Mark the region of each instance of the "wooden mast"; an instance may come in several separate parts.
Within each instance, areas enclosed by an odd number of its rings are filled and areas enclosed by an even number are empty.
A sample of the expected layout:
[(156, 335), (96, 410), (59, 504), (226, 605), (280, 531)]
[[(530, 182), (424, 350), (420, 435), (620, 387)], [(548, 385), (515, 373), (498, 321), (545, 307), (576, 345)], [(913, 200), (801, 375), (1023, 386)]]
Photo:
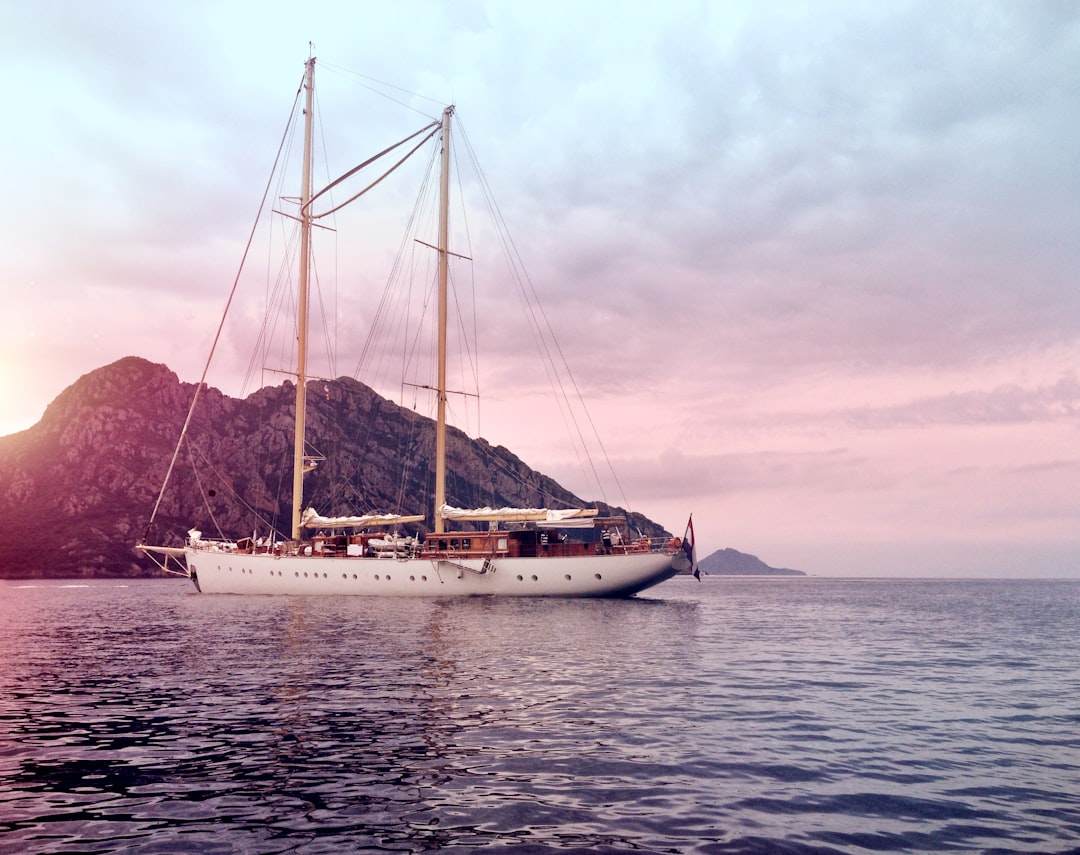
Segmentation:
[(307, 62), (304, 82), (305, 94), (305, 123), (303, 169), (300, 208), (301, 236), (300, 240), (296, 387), (292, 513), (292, 539), (299, 542), (301, 534), (301, 515), (303, 500), (303, 478), (305, 470), (306, 376), (309, 273), (311, 222), (310, 205), (312, 164), (311, 156), (313, 125), (313, 78), (315, 58), (311, 56)]
[(434, 533), (443, 533), (445, 529), (441, 511), (446, 502), (446, 452), (447, 354), (448, 228), (450, 145), (450, 119), (453, 112), (453, 106), (445, 107), (442, 117), (441, 139), (442, 143), (439, 226), (438, 243), (438, 360), (435, 493), (434, 498)]

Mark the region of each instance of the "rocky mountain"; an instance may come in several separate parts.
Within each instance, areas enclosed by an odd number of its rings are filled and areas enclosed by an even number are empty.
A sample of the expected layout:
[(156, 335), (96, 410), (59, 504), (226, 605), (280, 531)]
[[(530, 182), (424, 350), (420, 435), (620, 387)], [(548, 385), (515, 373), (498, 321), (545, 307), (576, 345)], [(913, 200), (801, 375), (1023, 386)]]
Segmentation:
[[(158, 571), (133, 548), (138, 541), (177, 546), (193, 526), (210, 536), (236, 536), (253, 531), (289, 531), (294, 385), (262, 388), (240, 401), (209, 387), (203, 390), (151, 531), (146, 528), (194, 394), (194, 384), (182, 383), (168, 367), (130, 356), (84, 375), (50, 404), (40, 422), (26, 431), (0, 438), (0, 578), (123, 576), (155, 575)], [(305, 481), (310, 504), (327, 516), (387, 510), (431, 515), (435, 423), (385, 399), (355, 380), (343, 378), (310, 385), (307, 410), (309, 445), (325, 458)], [(526, 465), (509, 450), (449, 429), (447, 502), (459, 506), (528, 506), (589, 504)], [(630, 526), (654, 537), (669, 534), (641, 514), (630, 514)], [(599, 502), (601, 513), (624, 514)]]
[(726, 548), (713, 553), (698, 562), (701, 569), (711, 575), (762, 575), (785, 576), (803, 576), (808, 575), (801, 571), (791, 569), (770, 567), (754, 555), (743, 553), (731, 548)]

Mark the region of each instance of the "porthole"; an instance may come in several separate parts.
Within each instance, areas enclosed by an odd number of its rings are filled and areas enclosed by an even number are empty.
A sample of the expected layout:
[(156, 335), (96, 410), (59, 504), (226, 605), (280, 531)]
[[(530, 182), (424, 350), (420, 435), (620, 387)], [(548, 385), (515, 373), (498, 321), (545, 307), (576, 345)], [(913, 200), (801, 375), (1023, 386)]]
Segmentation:
[(425, 582), (427, 581), (427, 577), (426, 575), (422, 575), (421, 577), (421, 581)]
[(571, 576), (570, 574), (566, 574), (565, 577), (566, 581), (571, 581)]
[(601, 580), (602, 577), (600, 573), (595, 573), (594, 576), (596, 580)]
[(538, 581), (538, 578), (534, 573), (531, 577), (532, 581)]
[(298, 572), (294, 572), (294, 576), (298, 578), (299, 578), (299, 572), (297, 571)]
[(375, 574), (374, 578), (377, 582), (378, 581), (380, 580), (380, 576), (379, 574)]
[(518, 581), (523, 581), (523, 576), (520, 574), (518, 574), (517, 577), (516, 577)]
[(347, 573), (343, 573), (342, 576), (343, 579), (347, 579), (348, 578), (348, 574)]
[(415, 581), (415, 577), (414, 575), (410, 575), (409, 579), (414, 582)]
[(389, 574), (387, 574), (386, 579), (388, 581), (390, 581), (391, 578)]
[(323, 574), (323, 578), (326, 579), (327, 577), (327, 573), (324, 572)]
[(306, 578), (308, 577), (308, 573), (306, 572), (304, 572), (304, 578)]
[(354, 580), (357, 579), (357, 575), (355, 573), (351, 575)]

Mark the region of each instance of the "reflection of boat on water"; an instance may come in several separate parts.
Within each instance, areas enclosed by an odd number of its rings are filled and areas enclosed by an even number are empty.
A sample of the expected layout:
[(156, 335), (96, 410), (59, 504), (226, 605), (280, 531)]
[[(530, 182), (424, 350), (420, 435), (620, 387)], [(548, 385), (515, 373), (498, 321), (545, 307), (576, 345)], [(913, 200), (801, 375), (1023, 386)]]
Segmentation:
[[(201, 591), (211, 593), (248, 593), (449, 596), (476, 595), (594, 597), (628, 596), (664, 581), (693, 561), (676, 540), (630, 535), (622, 517), (601, 518), (596, 508), (454, 508), (446, 501), (447, 324), (449, 185), (452, 106), (445, 109), (439, 119), (313, 193), (312, 189), (313, 86), (315, 59), (307, 61), (303, 86), (305, 127), (302, 187), (296, 219), (300, 225), (297, 306), (296, 392), (291, 538), (273, 534), (238, 539), (205, 539), (200, 531), (191, 530), (183, 547), (139, 545), (166, 570), (187, 574)], [(392, 171), (429, 139), (437, 146), (441, 168), (437, 243), (437, 301), (438, 323), (437, 379), (431, 386), (437, 401), (433, 530), (420, 537), (400, 533), (426, 520), (424, 514), (373, 513), (325, 518), (303, 504), (304, 475), (318, 463), (305, 446), (308, 310), (312, 228), (316, 220), (343, 207), (339, 205), (317, 215), (313, 204), (331, 189), (383, 155), (419, 137), (420, 141), (388, 171)]]

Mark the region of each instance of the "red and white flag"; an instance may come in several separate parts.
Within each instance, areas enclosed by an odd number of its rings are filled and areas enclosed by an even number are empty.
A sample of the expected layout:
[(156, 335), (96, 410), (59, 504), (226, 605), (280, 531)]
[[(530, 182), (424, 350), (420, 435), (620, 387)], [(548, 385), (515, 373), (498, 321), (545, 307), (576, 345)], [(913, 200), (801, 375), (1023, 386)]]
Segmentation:
[(692, 518), (691, 513), (682, 542), (682, 548), (691, 566), (694, 577), (700, 581), (700, 570), (698, 566), (696, 555), (696, 546)]

